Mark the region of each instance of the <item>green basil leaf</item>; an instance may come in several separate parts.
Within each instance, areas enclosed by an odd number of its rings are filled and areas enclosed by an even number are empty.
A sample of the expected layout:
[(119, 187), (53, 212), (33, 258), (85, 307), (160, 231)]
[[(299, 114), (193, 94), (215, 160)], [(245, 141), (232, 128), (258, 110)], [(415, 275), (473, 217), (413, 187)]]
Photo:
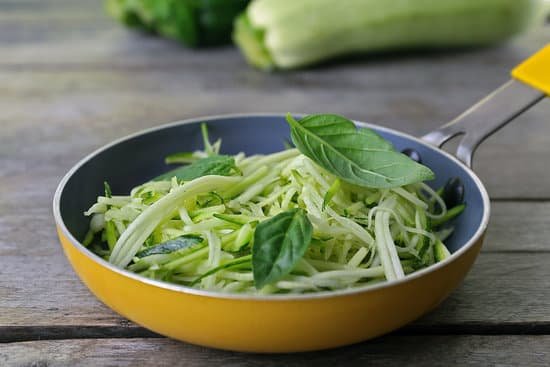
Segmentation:
[(311, 241), (313, 229), (304, 209), (296, 208), (291, 210), (283, 212), (273, 217), (258, 224), (254, 236), (254, 244), (252, 248), (252, 265), (255, 287), (259, 290), (266, 285), (273, 283), (290, 273), (298, 260), (302, 258)]
[(376, 188), (388, 188), (401, 186), (435, 178), (434, 174), (429, 168), (414, 161), (405, 155), (395, 151), (392, 145), (371, 129), (363, 128), (357, 128), (353, 122), (341, 116), (329, 114), (309, 115), (298, 122), (287, 114), (287, 120), (291, 128), (291, 134), (292, 140), (301, 153), (307, 156), (326, 170), (352, 184)]
[(221, 155), (215, 155), (200, 159), (188, 165), (174, 169), (153, 179), (155, 181), (169, 180), (173, 177), (175, 177), (179, 180), (184, 181), (189, 181), (203, 176), (210, 175), (230, 176), (233, 172), (237, 170), (233, 156)]
[(152, 255), (163, 254), (168, 254), (182, 249), (191, 247), (203, 241), (203, 240), (200, 236), (190, 235), (184, 235), (167, 241), (155, 246), (146, 249), (139, 252), (134, 256), (141, 258)]

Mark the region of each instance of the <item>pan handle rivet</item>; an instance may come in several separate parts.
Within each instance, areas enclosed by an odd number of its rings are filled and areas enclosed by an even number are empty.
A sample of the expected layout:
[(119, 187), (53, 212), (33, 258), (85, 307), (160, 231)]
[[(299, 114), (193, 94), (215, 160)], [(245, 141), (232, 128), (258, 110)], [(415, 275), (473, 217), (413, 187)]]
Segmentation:
[(401, 151), (405, 155), (406, 155), (413, 160), (419, 163), (422, 163), (421, 157), (419, 153), (415, 150), (411, 148), (407, 148)]

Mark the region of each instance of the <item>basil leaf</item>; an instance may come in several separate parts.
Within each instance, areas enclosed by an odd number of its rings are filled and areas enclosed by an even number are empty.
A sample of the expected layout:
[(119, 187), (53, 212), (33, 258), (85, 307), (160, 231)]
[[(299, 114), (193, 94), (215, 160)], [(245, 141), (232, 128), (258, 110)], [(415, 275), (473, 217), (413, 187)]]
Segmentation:
[(434, 174), (429, 168), (414, 161), (405, 155), (395, 151), (392, 145), (371, 129), (363, 128), (357, 128), (353, 122), (341, 116), (329, 114), (311, 115), (297, 121), (289, 114), (287, 120), (291, 128), (291, 134), (292, 140), (301, 153), (307, 156), (326, 170), (352, 184), (376, 188), (388, 188), (401, 186), (435, 178)]
[(155, 246), (146, 249), (139, 252), (134, 256), (140, 258), (152, 255), (161, 254), (168, 254), (182, 249), (191, 247), (203, 241), (201, 237), (192, 235), (185, 235), (172, 239)]
[(273, 217), (258, 224), (254, 236), (254, 244), (252, 248), (252, 267), (255, 285), (256, 289), (260, 289), (266, 285), (276, 282), (289, 273), (293, 268), (298, 260), (302, 258), (311, 241), (313, 229), (311, 223), (307, 217), (305, 211), (299, 207), (291, 210), (283, 212)]
[(200, 159), (188, 165), (174, 169), (153, 179), (153, 181), (158, 181), (169, 180), (173, 177), (175, 177), (179, 180), (184, 181), (189, 181), (203, 176), (210, 175), (230, 176), (236, 169), (235, 161), (233, 157), (225, 155), (215, 155)]

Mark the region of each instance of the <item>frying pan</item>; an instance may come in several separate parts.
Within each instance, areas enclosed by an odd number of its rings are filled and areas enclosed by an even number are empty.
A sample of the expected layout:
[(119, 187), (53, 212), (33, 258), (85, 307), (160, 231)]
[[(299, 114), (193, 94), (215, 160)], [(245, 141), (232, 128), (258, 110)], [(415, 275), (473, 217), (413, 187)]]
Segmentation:
[[(82, 246), (79, 240), (85, 236), (89, 221), (82, 213), (97, 199), (104, 180), (109, 182), (114, 192), (125, 193), (133, 187), (165, 171), (163, 157), (180, 149), (192, 150), (200, 148), (200, 122), (207, 122), (212, 138), (222, 138), (225, 153), (235, 154), (243, 150), (246, 154), (275, 152), (282, 149), (282, 141), (290, 135), (283, 115), (271, 114), (230, 115), (191, 119), (154, 128), (120, 139), (90, 154), (70, 170), (59, 184), (52, 204), (59, 237), (65, 253), (78, 276), (99, 299), (119, 314), (151, 330), (175, 339), (211, 347), (240, 351), (261, 352), (292, 352), (325, 349), (362, 341), (390, 332), (414, 320), (436, 307), (463, 279), (480, 250), (489, 219), (490, 207), (489, 197), (481, 181), (470, 168), (474, 150), (483, 139), (550, 93), (550, 44), (512, 71), (513, 79), (450, 123), (420, 139), (391, 129), (361, 122), (356, 124), (374, 129), (399, 149), (412, 148), (420, 154), (424, 163), (436, 173), (437, 179), (430, 183), (436, 188), (452, 177), (458, 177), (464, 182), (466, 210), (455, 222), (455, 233), (446, 243), (452, 255), (441, 262), (397, 280), (359, 288), (309, 294), (260, 296), (211, 292), (149, 279), (113, 266)], [(448, 139), (463, 134), (455, 157), (439, 149)]]

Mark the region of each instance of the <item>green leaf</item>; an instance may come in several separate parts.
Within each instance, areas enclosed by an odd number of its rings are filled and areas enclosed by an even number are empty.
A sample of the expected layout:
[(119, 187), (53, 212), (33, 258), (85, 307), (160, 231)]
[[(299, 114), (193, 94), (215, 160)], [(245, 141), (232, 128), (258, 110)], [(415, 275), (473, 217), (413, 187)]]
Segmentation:
[(252, 264), (255, 286), (258, 290), (266, 285), (276, 282), (291, 272), (297, 261), (302, 258), (312, 238), (312, 226), (303, 209), (296, 208), (288, 211), (283, 212), (271, 218), (260, 223), (255, 230), (254, 239), (254, 244), (252, 248)]
[(106, 0), (106, 9), (107, 13), (127, 26), (156, 33), (165, 37), (177, 40), (191, 47), (216, 45), (229, 43), (234, 20), (246, 7), (250, 0)]
[(329, 114), (311, 115), (297, 121), (289, 114), (287, 120), (291, 128), (292, 141), (300, 151), (326, 170), (352, 184), (376, 188), (388, 188), (401, 186), (435, 178), (434, 174), (429, 168), (414, 161), (405, 155), (395, 151), (392, 145), (372, 130), (365, 128), (357, 128), (353, 122), (341, 116)]
[(155, 246), (151, 247), (139, 252), (134, 256), (141, 258), (152, 255), (163, 254), (168, 254), (182, 249), (191, 247), (203, 241), (203, 240), (200, 236), (190, 235), (184, 235), (167, 241)]
[(203, 176), (210, 175), (229, 176), (237, 170), (234, 158), (226, 155), (214, 155), (212, 156), (200, 159), (193, 163), (170, 171), (153, 179), (153, 181), (158, 181), (169, 180), (173, 177), (175, 177), (179, 180), (184, 181), (189, 181)]

